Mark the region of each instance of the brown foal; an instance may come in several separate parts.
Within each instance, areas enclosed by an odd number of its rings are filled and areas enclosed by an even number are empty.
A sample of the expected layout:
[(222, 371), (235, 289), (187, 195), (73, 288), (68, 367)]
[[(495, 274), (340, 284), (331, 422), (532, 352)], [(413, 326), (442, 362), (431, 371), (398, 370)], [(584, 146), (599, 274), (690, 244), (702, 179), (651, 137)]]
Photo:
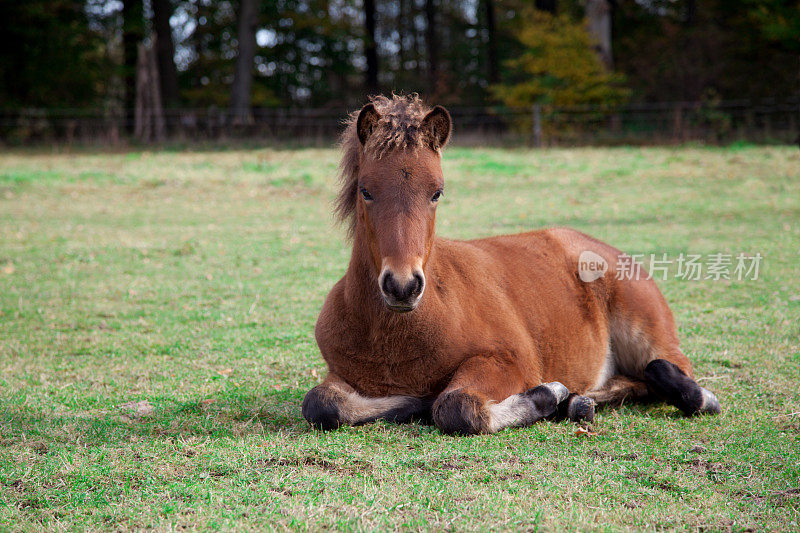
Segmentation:
[[(332, 429), (345, 424), (361, 424), (381, 419), (402, 422), (415, 418), (432, 420), (443, 432), (461, 434), (489, 433), (550, 418), (593, 419), (595, 403), (617, 403), (625, 399), (659, 398), (690, 414), (720, 412), (716, 396), (693, 381), (691, 364), (680, 349), (672, 313), (656, 285), (637, 264), (632, 266), (630, 280), (615, 277), (618, 262), (631, 259), (616, 249), (577, 231), (561, 228), (468, 241), (446, 240), (435, 235), (436, 209), (445, 188), (440, 155), (451, 131), (451, 118), (443, 107), (428, 108), (416, 97), (376, 97), (353, 117), (342, 137), (341, 189), (337, 206), (338, 215), (347, 222), (354, 247), (347, 272), (328, 295), (316, 325), (316, 339), (329, 371), (325, 380), (306, 395), (301, 412), (315, 428)], [(578, 270), (581, 253), (588, 253), (607, 270), (585, 281)]]

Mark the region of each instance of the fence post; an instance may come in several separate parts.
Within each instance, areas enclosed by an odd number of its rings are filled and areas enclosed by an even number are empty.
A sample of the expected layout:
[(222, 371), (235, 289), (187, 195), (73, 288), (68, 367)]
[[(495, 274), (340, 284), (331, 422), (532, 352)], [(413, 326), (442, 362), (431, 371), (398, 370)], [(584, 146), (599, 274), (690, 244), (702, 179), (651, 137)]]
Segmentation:
[(764, 113), (764, 136), (763, 140), (769, 141), (773, 138), (772, 123), (772, 119), (771, 108), (767, 107)]
[(746, 125), (747, 135), (754, 136), (755, 122), (755, 118), (754, 114), (753, 103), (749, 101), (749, 106), (745, 112), (745, 121)]
[(678, 142), (683, 140), (683, 130), (682, 107), (681, 103), (674, 106), (673, 113), (673, 141)]
[(534, 104), (532, 108), (532, 116), (533, 138), (533, 142), (535, 147), (541, 147), (543, 143), (542, 127), (541, 108), (541, 104)]

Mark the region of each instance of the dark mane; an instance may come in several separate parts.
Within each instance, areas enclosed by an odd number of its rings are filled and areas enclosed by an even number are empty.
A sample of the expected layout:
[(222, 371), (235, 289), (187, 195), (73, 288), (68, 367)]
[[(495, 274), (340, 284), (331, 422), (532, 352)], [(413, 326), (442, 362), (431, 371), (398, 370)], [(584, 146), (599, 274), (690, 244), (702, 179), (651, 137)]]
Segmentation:
[(342, 151), (342, 158), (339, 168), (340, 191), (335, 202), (335, 214), (340, 221), (348, 223), (348, 234), (351, 238), (355, 227), (354, 219), (358, 182), (358, 170), (361, 154), (379, 159), (390, 150), (422, 147), (426, 140), (420, 129), (421, 122), (430, 110), (415, 93), (410, 95), (376, 96), (369, 100), (381, 116), (366, 144), (362, 146), (357, 135), (356, 124), (359, 112), (351, 113), (346, 122), (346, 128), (340, 138), (340, 147)]

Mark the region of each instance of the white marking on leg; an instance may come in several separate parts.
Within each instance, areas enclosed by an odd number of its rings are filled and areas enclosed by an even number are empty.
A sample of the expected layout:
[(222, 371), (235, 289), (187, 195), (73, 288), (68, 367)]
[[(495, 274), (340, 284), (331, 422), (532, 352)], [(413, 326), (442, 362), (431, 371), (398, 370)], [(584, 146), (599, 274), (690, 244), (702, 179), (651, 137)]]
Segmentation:
[(391, 396), (371, 398), (363, 396), (355, 392), (346, 392), (333, 386), (338, 390), (346, 395), (346, 399), (339, 407), (341, 417), (349, 424), (356, 424), (362, 421), (379, 418), (389, 412), (398, 409), (412, 406), (422, 401), (420, 399), (408, 396), (395, 395)]
[(566, 386), (559, 382), (555, 381), (555, 382), (546, 383), (542, 384), (553, 392), (557, 399), (556, 403), (559, 404), (568, 397), (570, 393)]
[(498, 403), (489, 403), (488, 408), (490, 417), (489, 426), (490, 431), (495, 432), (508, 427), (515, 427), (525, 425), (530, 418), (532, 408), (531, 402), (519, 394), (515, 394)]
[(704, 388), (700, 387), (702, 394), (702, 403), (699, 411), (706, 413), (719, 413), (721, 409), (720, 404), (718, 400), (714, 394), (710, 391)]
[[(543, 418), (543, 414), (539, 412), (530, 398), (524, 394), (515, 394), (498, 403), (491, 402), (486, 406), (490, 416), (489, 425), (490, 432), (495, 432), (508, 427), (527, 426)], [(569, 396), (569, 390), (559, 382), (549, 382), (541, 385), (552, 391), (556, 399), (556, 406)]]

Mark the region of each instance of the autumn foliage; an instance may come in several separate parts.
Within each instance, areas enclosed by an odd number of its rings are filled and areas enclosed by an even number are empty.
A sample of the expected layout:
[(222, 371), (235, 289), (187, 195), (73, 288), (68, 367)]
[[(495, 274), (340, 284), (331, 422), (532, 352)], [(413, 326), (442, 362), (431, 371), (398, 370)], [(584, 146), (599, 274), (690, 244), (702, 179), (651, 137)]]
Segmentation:
[(493, 94), (510, 107), (527, 106), (535, 103), (568, 106), (585, 104), (606, 105), (610, 108), (625, 102), (631, 92), (622, 86), (625, 80), (623, 75), (608, 71), (593, 50), (593, 43), (583, 21), (573, 21), (566, 15), (552, 15), (546, 12), (530, 10), (516, 34), (525, 51), (521, 55), (506, 62), (514, 81), (493, 86)]

